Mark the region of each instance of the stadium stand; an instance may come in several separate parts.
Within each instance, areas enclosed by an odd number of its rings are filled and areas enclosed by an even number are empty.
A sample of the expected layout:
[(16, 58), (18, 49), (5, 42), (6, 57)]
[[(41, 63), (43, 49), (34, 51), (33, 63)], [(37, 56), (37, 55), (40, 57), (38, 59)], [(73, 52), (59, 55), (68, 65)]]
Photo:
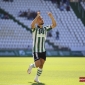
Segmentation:
[(85, 1), (80, 3), (84, 9), (85, 11)]
[[(47, 37), (47, 40), (55, 46), (63, 47), (67, 47), (71, 49), (72, 50), (84, 50), (85, 46), (85, 27), (79, 18), (77, 18), (77, 17), (71, 7), (70, 6), (70, 11), (66, 11), (66, 9), (64, 9), (64, 11), (59, 10), (56, 5), (57, 4), (50, 2), (52, 1), (36, 0), (37, 1), (33, 0), (15, 0), (11, 3), (12, 2), (5, 2), (2, 0), (0, 3), (0, 5), (1, 9), (5, 10), (5, 11), (14, 16), (14, 17), (25, 25), (29, 27), (30, 29), (30, 24), (32, 20), (29, 20), (25, 18), (19, 17), (18, 14), (20, 10), (23, 11), (25, 11), (29, 9), (33, 10), (37, 12), (38, 11), (40, 11), (42, 16), (43, 16), (45, 23), (45, 25), (49, 25), (51, 22), (49, 18), (46, 13), (47, 12), (51, 11), (53, 14), (56, 20), (58, 25), (57, 26), (54, 30), (50, 31), (52, 32), (52, 37)], [(19, 25), (11, 20), (2, 20), (1, 18), (0, 23), (0, 27), (2, 31), (0, 34), (1, 40), (0, 39), (0, 44), (1, 48), (8, 48), (6, 49), (11, 48), (25, 48), (25, 49), (29, 46), (30, 50), (32, 47), (32, 34), (24, 28)], [(47, 43), (46, 44), (46, 48), (49, 49), (55, 49), (52, 46)], [(56, 39), (56, 33), (57, 29), (59, 32), (59, 40)]]
[[(24, 29), (16, 23), (9, 19), (10, 20), (3, 20), (5, 19), (1, 20), (0, 18), (0, 28), (1, 26), (0, 33), (0, 49), (16, 49), (23, 48), (27, 48), (29, 44), (29, 49), (31, 47), (32, 43), (31, 44), (32, 40), (30, 38), (31, 38), (31, 33), (28, 31), (27, 33), (26, 29)], [(29, 38), (30, 39), (30, 43), (29, 40)]]
[[(23, 28), (16, 23), (12, 20), (8, 19), (10, 20), (3, 20), (5, 19), (1, 20), (0, 18), (0, 49), (24, 49), (22, 48), (27, 49), (31, 49), (32, 47), (32, 34), (24, 28)], [(47, 48), (48, 46), (50, 50), (51, 47), (52, 50), (51, 45), (50, 48), (47, 43), (46, 42)]]

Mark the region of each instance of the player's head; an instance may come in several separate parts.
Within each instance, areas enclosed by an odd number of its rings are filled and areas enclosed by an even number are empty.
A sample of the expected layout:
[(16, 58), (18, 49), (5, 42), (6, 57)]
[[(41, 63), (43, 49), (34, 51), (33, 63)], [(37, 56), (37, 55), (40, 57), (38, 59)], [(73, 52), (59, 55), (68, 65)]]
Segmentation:
[(37, 20), (37, 24), (39, 25), (43, 25), (44, 23), (42, 16), (39, 16)]

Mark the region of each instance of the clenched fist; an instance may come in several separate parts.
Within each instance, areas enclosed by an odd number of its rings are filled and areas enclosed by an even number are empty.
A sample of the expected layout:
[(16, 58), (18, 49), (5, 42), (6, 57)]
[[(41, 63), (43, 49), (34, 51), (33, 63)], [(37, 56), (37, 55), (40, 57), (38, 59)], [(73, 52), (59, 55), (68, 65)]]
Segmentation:
[(48, 16), (51, 17), (53, 16), (51, 12), (48, 12)]
[(40, 16), (40, 12), (37, 12), (37, 16)]

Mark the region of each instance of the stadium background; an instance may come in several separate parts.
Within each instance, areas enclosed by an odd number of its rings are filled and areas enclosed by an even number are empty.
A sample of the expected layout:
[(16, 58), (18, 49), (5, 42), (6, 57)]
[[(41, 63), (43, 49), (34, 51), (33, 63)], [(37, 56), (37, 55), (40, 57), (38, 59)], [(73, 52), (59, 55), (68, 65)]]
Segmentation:
[[(44, 18), (45, 24), (45, 25), (49, 25), (51, 22), (51, 21), (47, 15), (46, 13), (50, 11), (51, 12), (52, 12), (56, 20), (57, 24), (58, 24), (56, 28), (50, 31), (47, 35), (46, 46), (47, 52), (47, 56), (85, 56), (85, 4), (84, 0), (71, 0), (69, 3), (69, 0), (65, 1), (67, 0), (0, 0), (0, 56), (32, 56), (32, 37), (31, 30), (30, 26), (31, 22), (36, 15), (36, 11), (40, 11), (43, 18)], [(62, 2), (59, 2), (60, 1)]]
[[(85, 37), (85, 0), (71, 0), (69, 3), (69, 0), (0, 0), (0, 85), (85, 85)], [(27, 75), (27, 71), (29, 64), (33, 62), (32, 53), (32, 37), (30, 25), (35, 16), (37, 11), (40, 11), (43, 18), (45, 22), (45, 26), (51, 24), (51, 20), (49, 18), (46, 13), (50, 11), (51, 12), (52, 12), (57, 22), (57, 27), (49, 32), (47, 35), (46, 45), (47, 55), (47, 59), (44, 66), (43, 70), (43, 74), (41, 75), (40, 80), (43, 83), (35, 83), (34, 80), (33, 81), (37, 69), (33, 69), (31, 75)]]

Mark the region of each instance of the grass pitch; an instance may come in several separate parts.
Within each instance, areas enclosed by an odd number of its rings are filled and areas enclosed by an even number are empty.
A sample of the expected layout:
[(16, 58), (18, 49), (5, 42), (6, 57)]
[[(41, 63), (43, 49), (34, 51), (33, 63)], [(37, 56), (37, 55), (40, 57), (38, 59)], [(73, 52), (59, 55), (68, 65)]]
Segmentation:
[(79, 82), (79, 77), (85, 77), (85, 58), (77, 57), (79, 58), (67, 57), (69, 58), (65, 57), (51, 57), (50, 59), (48, 56), (44, 66), (42, 76), (41, 74), (40, 81), (44, 82), (42, 83), (37, 83), (33, 82), (34, 80), (34, 78), (36, 74), (36, 70), (37, 70), (36, 68), (32, 69), (32, 73), (30, 74), (31, 75), (27, 74), (27, 69), (29, 65), (29, 64), (33, 62), (33, 58), (31, 57), (26, 58), (28, 57), (23, 58), (25, 57), (20, 58), (18, 57), (19, 58), (13, 57), (14, 58), (10, 57), (5, 58), (7, 57), (1, 57), (0, 60), (0, 85), (85, 85), (85, 82)]

